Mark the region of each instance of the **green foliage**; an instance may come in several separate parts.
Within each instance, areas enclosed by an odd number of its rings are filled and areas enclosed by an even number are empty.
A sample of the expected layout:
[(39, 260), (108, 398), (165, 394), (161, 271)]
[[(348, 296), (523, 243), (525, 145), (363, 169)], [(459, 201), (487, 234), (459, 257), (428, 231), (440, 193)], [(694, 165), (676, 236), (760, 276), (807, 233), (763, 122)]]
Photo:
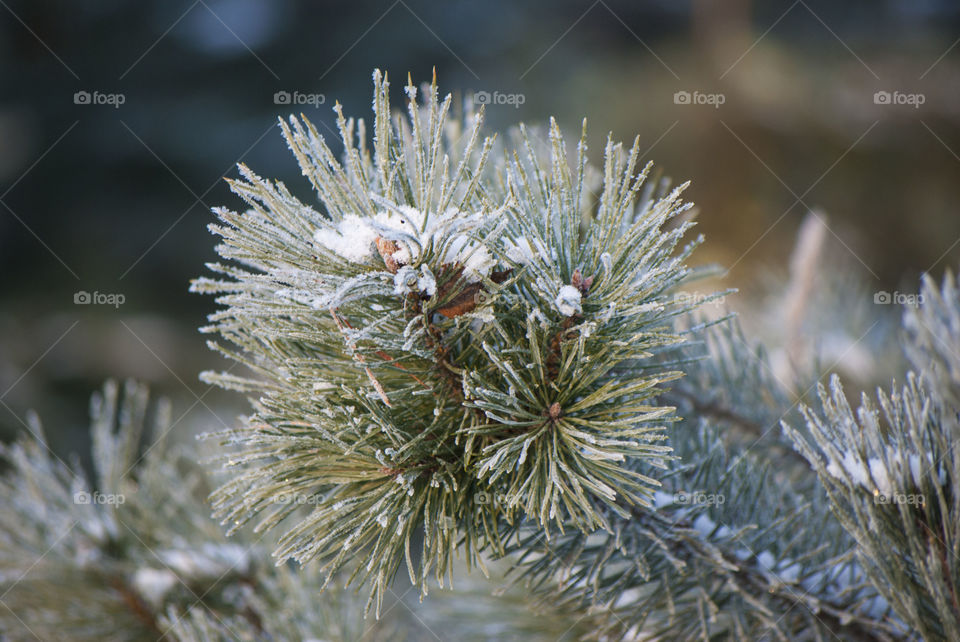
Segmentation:
[[(121, 400), (117, 386), (109, 382), (91, 404), (91, 428), (94, 474), (90, 479), (75, 465), (69, 468), (48, 449), (38, 420), (31, 423), (34, 435), (0, 450), (8, 469), (0, 482), (0, 635), (4, 640), (155, 640), (168, 634), (176, 639), (191, 639), (184, 632), (196, 621), (214, 622), (222, 634), (204, 639), (293, 639), (308, 632), (333, 640), (356, 640), (365, 627), (360, 608), (335, 590), (318, 599), (319, 586), (310, 574), (268, 564), (269, 550), (246, 532), (230, 542), (210, 516), (204, 500), (210, 490), (205, 479), (185, 453), (168, 449), (162, 438), (169, 429), (169, 409), (163, 401), (149, 414), (147, 388), (130, 382)], [(154, 414), (153, 428), (162, 437), (140, 450), (149, 415)]]
[[(287, 189), (241, 168), (244, 179), (231, 185), (252, 209), (242, 214), (218, 209), (219, 253), (232, 263), (210, 265), (224, 280), (196, 280), (193, 290), (220, 294), (221, 311), (212, 315), (209, 329), (227, 341), (211, 345), (250, 368), (251, 377), (208, 373), (205, 380), (254, 394), (254, 413), (227, 436), (235, 473), (212, 497), (218, 516), (237, 526), (256, 518), (262, 531), (290, 518), (275, 555), (319, 564), (330, 578), (351, 561), (351, 578), (370, 584), (376, 605), (404, 561), (412, 582), (425, 592), (431, 571), (442, 584), (458, 548), (474, 563), (481, 547), (501, 551), (500, 524), (527, 520), (548, 533), (551, 526), (589, 530), (609, 526), (608, 509), (621, 517), (647, 500), (658, 481), (623, 464), (639, 458), (662, 466), (668, 448), (662, 444), (672, 408), (654, 403), (663, 383), (679, 375), (652, 362), (653, 350), (681, 341), (671, 320), (686, 309), (670, 299), (671, 290), (689, 273), (684, 263), (695, 244), (677, 250), (690, 223), (667, 224), (681, 211), (680, 187), (665, 195), (640, 190), (650, 168), (639, 169), (639, 148), (607, 143), (598, 203), (588, 208), (585, 132), (571, 167), (561, 131), (554, 122), (544, 145), (521, 129), (522, 148), (488, 167), (493, 140), (481, 137), (482, 111), (461, 123), (449, 116), (451, 98), (439, 99), (435, 83), (426, 88), (423, 107), (408, 83), (408, 118), (390, 116), (387, 80), (374, 74), (374, 145), (367, 147), (364, 122), (345, 118), (336, 107), (344, 151), (340, 162), (310, 123), (294, 119), (282, 125), (284, 136), (318, 195), (319, 211), (294, 198)], [(279, 497), (307, 502), (314, 508), (305, 515)]]
[(922, 293), (925, 301), (919, 310), (908, 310), (904, 322), (910, 334), (907, 350), (915, 364), (923, 368), (923, 377), (908, 372), (907, 384), (888, 393), (878, 389), (876, 403), (864, 394), (856, 412), (850, 406), (837, 377), (819, 391), (821, 410), (804, 409), (810, 436), (787, 429), (827, 489), (835, 516), (856, 541), (857, 555), (870, 579), (907, 625), (926, 640), (951, 640), (960, 638), (960, 603), (957, 596), (960, 579), (960, 459), (956, 449), (958, 430), (957, 382), (951, 363), (956, 363), (957, 325), (952, 322), (960, 318), (960, 301), (952, 276), (947, 275), (941, 292), (930, 278), (925, 279)]
[[(459, 640), (509, 639), (556, 640), (565, 633), (585, 634), (578, 615), (551, 611), (549, 627), (532, 616), (519, 590), (491, 597), (488, 583), (467, 578), (458, 592), (446, 592), (431, 610), (420, 609), (394, 593), (388, 602), (389, 616), (379, 621), (363, 618), (364, 601), (333, 586), (321, 592), (322, 578), (308, 569), (269, 563), (271, 541), (246, 529), (227, 539), (208, 511), (209, 482), (195, 464), (196, 453), (166, 442), (170, 428), (167, 404), (161, 400), (151, 412), (145, 387), (129, 382), (123, 393), (110, 381), (91, 403), (94, 476), (89, 477), (76, 466), (68, 467), (48, 449), (38, 420), (31, 418), (32, 435), (0, 450), (4, 472), (0, 485), (0, 640), (148, 640), (215, 641), (326, 640), (333, 642), (417, 640), (437, 631)], [(492, 571), (499, 576), (503, 570), (495, 564)]]
[(742, 387), (746, 379), (768, 379), (763, 351), (747, 343), (733, 321), (696, 330), (704, 344), (692, 344), (664, 355), (685, 363), (690, 373), (667, 395), (698, 408), (675, 425), (671, 441), (677, 461), (663, 477), (653, 508), (635, 506), (627, 519), (611, 515), (612, 531), (573, 532), (546, 542), (534, 528), (521, 529), (512, 547), (519, 580), (534, 589), (538, 602), (588, 614), (597, 636), (606, 639), (635, 639), (641, 635), (656, 639), (834, 639), (895, 639), (904, 633), (852, 557), (853, 542), (833, 518), (822, 491), (790, 482), (765, 456), (784, 457), (775, 449), (743, 447), (743, 437), (729, 439), (731, 431), (742, 430), (758, 445), (756, 430), (774, 423), (790, 409), (780, 390)]
[(954, 275), (948, 271), (944, 278), (942, 287), (938, 288), (935, 281), (928, 275), (924, 275), (920, 295), (922, 304), (906, 308), (903, 321), (906, 338), (904, 344), (907, 355), (916, 372), (925, 374), (928, 384), (936, 389), (937, 396), (945, 403), (955, 408), (960, 407), (960, 311), (960, 295)]

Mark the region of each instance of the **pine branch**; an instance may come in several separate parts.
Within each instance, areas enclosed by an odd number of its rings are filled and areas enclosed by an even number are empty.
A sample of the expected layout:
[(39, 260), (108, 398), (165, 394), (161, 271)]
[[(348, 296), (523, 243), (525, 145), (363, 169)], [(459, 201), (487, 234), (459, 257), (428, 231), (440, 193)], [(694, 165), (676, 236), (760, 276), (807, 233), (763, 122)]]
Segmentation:
[(894, 607), (899, 617), (925, 640), (946, 640), (960, 637), (960, 603), (956, 597), (960, 580), (960, 499), (957, 492), (960, 461), (955, 449), (956, 407), (945, 406), (930, 389), (911, 372), (904, 388), (877, 392), (878, 409), (865, 394), (856, 413), (850, 408), (838, 379), (832, 378), (829, 389), (820, 387), (821, 412), (805, 409), (810, 439), (790, 429), (799, 449), (815, 469), (828, 494), (837, 519), (856, 540), (858, 557), (874, 585)]
[[(169, 426), (169, 408), (161, 401), (155, 414), (149, 412), (146, 388), (128, 382), (122, 400), (117, 386), (109, 382), (91, 404), (94, 476), (89, 478), (75, 466), (70, 469), (47, 448), (39, 422), (32, 420), (32, 436), (0, 449), (0, 458), (7, 467), (0, 485), (0, 636), (6, 640), (155, 640), (164, 636), (172, 639), (267, 640), (318, 637), (333, 640), (355, 640), (367, 629), (368, 639), (391, 639), (378, 628), (364, 625), (362, 605), (334, 590), (318, 600), (319, 584), (315, 575), (261, 563), (269, 551), (246, 531), (233, 544), (224, 538), (204, 502), (206, 483), (192, 464), (160, 441), (140, 444), (151, 414), (155, 431), (165, 436)], [(190, 623), (211, 622), (218, 632), (199, 639), (189, 635)]]
[[(669, 224), (689, 206), (681, 204), (682, 186), (662, 195), (643, 189), (650, 166), (640, 169), (638, 142), (628, 151), (611, 141), (606, 146), (598, 204), (588, 207), (588, 186), (597, 172), (588, 169), (584, 131), (571, 168), (563, 136), (554, 122), (543, 145), (521, 129), (519, 148), (488, 164), (495, 141), (481, 136), (482, 110), (462, 123), (449, 115), (450, 97), (440, 99), (435, 83), (423, 89), (423, 105), (408, 82), (406, 118), (389, 114), (388, 80), (375, 72), (373, 147), (367, 148), (363, 120), (346, 119), (336, 107), (344, 152), (339, 161), (313, 126), (295, 119), (282, 125), (285, 138), (320, 199), (316, 210), (244, 167), (232, 187), (251, 209), (243, 215), (218, 209), (219, 254), (230, 263), (210, 265), (224, 280), (198, 279), (192, 289), (220, 295), (208, 329), (226, 342), (212, 347), (250, 367), (250, 377), (207, 373), (205, 380), (254, 395), (254, 414), (225, 438), (232, 478), (212, 495), (217, 515), (232, 526), (254, 520), (261, 531), (285, 525), (275, 556), (318, 565), (329, 580), (345, 569), (351, 580), (371, 587), (371, 604), (379, 611), (383, 595), (402, 565), (423, 594), (431, 573), (442, 586), (458, 550), (481, 567), (480, 549), (501, 550), (501, 524), (528, 520), (549, 533), (550, 527), (588, 530), (609, 526), (609, 513), (627, 515), (630, 506), (648, 504), (657, 480), (623, 465), (633, 460), (661, 461), (668, 449), (661, 444), (672, 409), (655, 402), (664, 384), (680, 373), (642, 367), (657, 349), (682, 342), (671, 321), (689, 308), (673, 301), (669, 293), (690, 273), (684, 264), (697, 242), (678, 247), (690, 223)], [(281, 500), (290, 496), (310, 504), (309, 514)], [(498, 506), (485, 501), (488, 493), (511, 498)]]
[(948, 271), (944, 278), (942, 288), (938, 288), (934, 280), (928, 275), (924, 275), (918, 300), (921, 304), (905, 307), (903, 322), (906, 336), (905, 351), (915, 371), (926, 373), (929, 383), (936, 387), (938, 396), (955, 408), (960, 408), (960, 358), (957, 347), (960, 343), (960, 307), (957, 303), (960, 298), (954, 275)]
[(807, 468), (806, 460), (799, 456), (782, 436), (779, 422), (793, 413), (795, 406), (784, 386), (775, 374), (764, 347), (746, 338), (736, 317), (723, 317), (714, 323), (699, 319), (692, 320), (693, 326), (689, 331), (695, 338), (679, 350), (667, 350), (662, 358), (685, 370), (685, 376), (676, 382), (664, 396), (665, 401), (677, 407), (679, 416), (704, 418), (732, 429), (725, 432), (727, 441), (735, 440), (752, 449), (761, 448), (771, 457), (791, 459)]
[[(504, 534), (521, 580), (534, 589), (544, 604), (555, 604), (590, 617), (599, 635), (609, 639), (723, 637), (747, 640), (762, 638), (801, 639), (838, 635), (844, 639), (901, 640), (905, 632), (852, 554), (856, 544), (833, 518), (821, 490), (810, 496), (811, 487), (772, 471), (746, 449), (725, 445), (721, 439), (726, 424), (694, 415), (679, 422), (672, 430), (675, 460), (669, 473), (660, 476), (663, 484), (653, 508), (632, 507), (628, 520), (611, 515), (612, 532), (568, 533), (547, 542), (535, 528), (513, 528)], [(726, 376), (723, 365), (704, 363), (683, 381), (695, 399), (708, 394), (721, 398), (745, 397), (751, 393), (738, 387), (742, 380)], [(726, 346), (733, 330), (725, 324), (716, 324), (705, 331), (707, 345)], [(754, 418), (769, 414), (772, 408), (755, 403), (743, 407)]]

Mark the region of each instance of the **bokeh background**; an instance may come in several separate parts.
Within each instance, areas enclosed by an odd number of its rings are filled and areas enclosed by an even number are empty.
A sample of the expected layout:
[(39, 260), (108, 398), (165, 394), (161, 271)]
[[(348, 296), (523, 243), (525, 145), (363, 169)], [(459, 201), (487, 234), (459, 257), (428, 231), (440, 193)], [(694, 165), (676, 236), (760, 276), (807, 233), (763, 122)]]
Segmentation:
[[(198, 332), (214, 301), (187, 293), (188, 282), (214, 257), (210, 207), (239, 205), (222, 180), (241, 159), (260, 174), (284, 180), (303, 200), (311, 196), (277, 130), (276, 116), (301, 110), (322, 129), (332, 127), (334, 100), (350, 114), (369, 116), (372, 69), (384, 68), (399, 86), (409, 71), (418, 82), (437, 72), (442, 89), (467, 99), (482, 91), (492, 96), (486, 112), (492, 129), (554, 117), (575, 135), (582, 117), (589, 118), (592, 158), (598, 160), (608, 131), (621, 140), (638, 136), (645, 156), (676, 181), (693, 180), (687, 195), (700, 206), (700, 229), (707, 237), (698, 260), (718, 262), (729, 270), (721, 283), (749, 295), (761, 276), (784, 271), (800, 223), (812, 208), (828, 223), (831, 247), (876, 290), (915, 292), (917, 275), (958, 267), (960, 242), (960, 5), (944, 0), (777, 1), (721, 0), (486, 2), (406, 0), (327, 2), (228, 0), (60, 1), (0, 0), (0, 397), (0, 439), (21, 432), (27, 409), (39, 409), (58, 453), (82, 447), (86, 398), (107, 377), (138, 377), (175, 401), (175, 420), (196, 429), (219, 429), (243, 406), (198, 382), (198, 371), (219, 366)], [(74, 303), (80, 291), (124, 297), (120, 306)]]

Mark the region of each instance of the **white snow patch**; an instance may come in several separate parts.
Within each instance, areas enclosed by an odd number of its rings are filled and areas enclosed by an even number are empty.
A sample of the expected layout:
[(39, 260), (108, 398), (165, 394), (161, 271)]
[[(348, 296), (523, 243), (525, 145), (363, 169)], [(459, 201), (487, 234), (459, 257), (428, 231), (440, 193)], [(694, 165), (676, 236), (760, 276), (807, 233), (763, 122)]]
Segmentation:
[(570, 316), (582, 312), (581, 301), (581, 293), (579, 289), (571, 285), (564, 285), (560, 289), (557, 297), (554, 302), (557, 309), (565, 316)]
[[(925, 472), (934, 466), (932, 455), (927, 454), (925, 466), (919, 454), (910, 454), (905, 457), (903, 453), (894, 452), (885, 459), (880, 457), (871, 457), (865, 460), (854, 452), (846, 452), (841, 460), (831, 460), (826, 469), (829, 474), (838, 479), (844, 479), (844, 470), (851, 480), (871, 492), (877, 492), (888, 497), (898, 492), (906, 492), (909, 486), (920, 486)], [(940, 484), (946, 483), (946, 475), (944, 469), (940, 467), (938, 477)], [(886, 464), (889, 459), (890, 465)]]
[(770, 551), (765, 550), (758, 555), (757, 558), (758, 565), (764, 570), (771, 572), (776, 565), (776, 559)]
[(333, 229), (324, 227), (314, 231), (314, 241), (318, 244), (346, 259), (356, 263), (361, 262), (373, 256), (375, 251), (374, 242), (379, 235), (369, 223), (369, 219), (353, 214), (345, 216)]
[(444, 252), (440, 259), (443, 263), (458, 263), (464, 266), (464, 276), (471, 282), (478, 282), (488, 275), (497, 263), (485, 246), (473, 240), (463, 232), (478, 227), (494, 213), (471, 213), (451, 208), (442, 213), (424, 213), (410, 206), (400, 206), (388, 211), (380, 211), (374, 217), (346, 216), (334, 226), (317, 229), (314, 234), (315, 242), (342, 257), (354, 262), (361, 262), (376, 256), (375, 240), (380, 237), (395, 241), (399, 248), (392, 255), (399, 265), (411, 265), (419, 259), (423, 248), (431, 244), (437, 247), (444, 245)]
[(525, 237), (520, 237), (515, 240), (506, 239), (504, 243), (506, 247), (506, 254), (508, 259), (513, 262), (521, 265), (525, 265), (531, 263), (537, 253), (529, 240)]
[(407, 266), (402, 266), (394, 276), (394, 292), (398, 295), (404, 295), (409, 292), (413, 291), (417, 289), (418, 276), (417, 272), (414, 268)]
[(829, 474), (834, 477), (840, 479), (844, 479), (843, 470), (854, 482), (866, 487), (869, 485), (869, 478), (867, 469), (863, 465), (860, 458), (854, 452), (845, 452), (841, 461), (831, 460), (826, 469)]

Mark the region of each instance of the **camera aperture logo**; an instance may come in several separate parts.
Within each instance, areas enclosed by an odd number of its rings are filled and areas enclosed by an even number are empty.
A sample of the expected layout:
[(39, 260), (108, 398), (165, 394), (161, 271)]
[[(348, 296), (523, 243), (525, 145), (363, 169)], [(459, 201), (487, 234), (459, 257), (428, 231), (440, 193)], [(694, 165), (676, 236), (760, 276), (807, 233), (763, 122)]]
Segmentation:
[(681, 90), (674, 93), (673, 98), (674, 105), (706, 105), (711, 106), (717, 109), (726, 102), (725, 94), (721, 93), (707, 93), (696, 90), (692, 92), (684, 90)]
[(525, 94), (519, 93), (504, 93), (497, 91), (492, 92), (484, 91), (479, 91), (474, 93), (473, 98), (474, 105), (506, 105), (518, 108), (526, 102)]
[(73, 302), (77, 305), (111, 305), (118, 308), (125, 303), (125, 295), (121, 293), (101, 293), (97, 291), (91, 293), (87, 291), (79, 291), (74, 293)]
[(874, 104), (879, 105), (901, 105), (910, 106), (917, 109), (925, 102), (925, 94), (921, 93), (908, 93), (897, 91), (889, 91), (881, 90), (874, 93), (873, 100)]
[(279, 105), (308, 105), (314, 107), (318, 107), (325, 103), (325, 95), (321, 93), (307, 93), (296, 91), (291, 92), (282, 90), (274, 93), (273, 98), (274, 104)]
[(79, 491), (75, 493), (73, 498), (74, 504), (81, 505), (112, 505), (119, 506), (125, 504), (125, 495), (121, 494), (103, 493), (96, 491), (92, 493), (85, 491)]
[(107, 93), (96, 91), (91, 92), (84, 90), (76, 91), (73, 97), (74, 104), (81, 105), (106, 105), (118, 108), (125, 103), (126, 99), (124, 93)]

